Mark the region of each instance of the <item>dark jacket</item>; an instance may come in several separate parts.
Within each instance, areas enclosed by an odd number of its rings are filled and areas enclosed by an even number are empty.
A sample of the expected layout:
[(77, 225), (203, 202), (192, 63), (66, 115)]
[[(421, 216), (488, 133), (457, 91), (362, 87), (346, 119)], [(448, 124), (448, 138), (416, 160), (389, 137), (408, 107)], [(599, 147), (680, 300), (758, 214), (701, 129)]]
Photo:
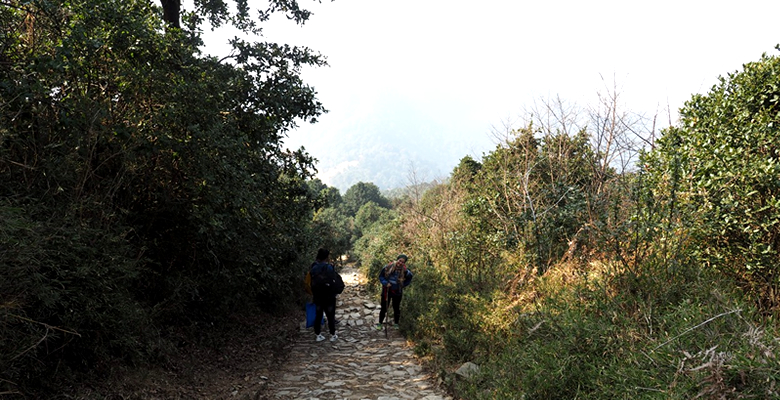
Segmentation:
[[(329, 269), (335, 272), (335, 267), (331, 264), (324, 262), (314, 262), (310, 269), (311, 276), (313, 277), (321, 272), (325, 268)], [(317, 293), (316, 290), (313, 294), (313, 303), (322, 303), (322, 300), (335, 299), (337, 295), (335, 294), (327, 294)]]
[(383, 287), (386, 287), (389, 282), (391, 284), (390, 291), (390, 295), (394, 295), (401, 294), (404, 288), (411, 284), (413, 276), (405, 264), (403, 267), (403, 283), (401, 286), (401, 270), (396, 269), (388, 274), (387, 272), (394, 268), (395, 262), (391, 262), (385, 266), (382, 270), (380, 270), (378, 278)]

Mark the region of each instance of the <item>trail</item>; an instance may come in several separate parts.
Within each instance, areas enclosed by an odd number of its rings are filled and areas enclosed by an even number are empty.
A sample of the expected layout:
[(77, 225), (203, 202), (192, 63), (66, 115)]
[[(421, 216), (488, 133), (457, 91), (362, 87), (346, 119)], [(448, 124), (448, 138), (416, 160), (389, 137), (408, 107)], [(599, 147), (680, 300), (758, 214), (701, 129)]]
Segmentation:
[(406, 341), (399, 332), (391, 328), (387, 339), (384, 330), (378, 332), (374, 327), (378, 320), (379, 304), (369, 297), (364, 278), (353, 266), (347, 266), (340, 272), (347, 287), (338, 299), (336, 312), (338, 341), (330, 342), (326, 324), (323, 328), (326, 341), (316, 342), (312, 328), (306, 329), (303, 322), (285, 363), (277, 367), (265, 386), (264, 398), (270, 400), (304, 399), (407, 400), (451, 400), (452, 398), (438, 388), (433, 377), (425, 373)]

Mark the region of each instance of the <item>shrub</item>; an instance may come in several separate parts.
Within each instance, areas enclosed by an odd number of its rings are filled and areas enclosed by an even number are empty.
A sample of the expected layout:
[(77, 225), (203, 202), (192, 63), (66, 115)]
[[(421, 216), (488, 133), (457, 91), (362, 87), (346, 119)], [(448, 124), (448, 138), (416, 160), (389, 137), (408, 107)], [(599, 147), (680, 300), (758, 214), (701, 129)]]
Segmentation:
[(780, 258), (780, 57), (764, 55), (760, 61), (745, 64), (743, 70), (724, 77), (706, 95), (696, 95), (680, 110), (681, 120), (677, 126), (668, 129), (658, 141), (656, 149), (644, 158), (644, 165), (657, 193), (675, 193), (674, 203), (669, 205), (690, 218), (675, 221), (690, 228), (700, 256), (711, 266), (730, 276), (738, 277), (748, 284), (768, 309), (776, 306), (780, 300), (776, 294), (780, 288), (778, 269)]

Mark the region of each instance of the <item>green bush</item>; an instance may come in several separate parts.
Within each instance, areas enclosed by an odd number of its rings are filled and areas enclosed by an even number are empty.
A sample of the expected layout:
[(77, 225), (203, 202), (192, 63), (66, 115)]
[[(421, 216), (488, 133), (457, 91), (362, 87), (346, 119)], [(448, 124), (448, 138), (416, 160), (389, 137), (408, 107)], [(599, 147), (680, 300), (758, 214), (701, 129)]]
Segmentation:
[[(666, 304), (664, 296), (669, 285), (659, 277), (645, 280), (644, 301), (639, 301), (633, 293), (618, 291), (613, 296), (599, 289), (577, 285), (566, 287), (552, 285), (543, 293), (544, 301), (540, 302), (533, 313), (524, 313), (517, 317), (512, 342), (494, 356), (483, 360), (480, 378), (459, 383), (457, 388), (464, 398), (485, 399), (498, 397), (536, 399), (561, 398), (604, 399), (647, 398), (715, 398), (733, 393), (760, 398), (776, 397), (780, 370), (772, 360), (777, 356), (773, 336), (749, 322), (753, 317), (728, 289), (729, 284), (713, 285), (710, 274), (702, 274), (690, 280), (677, 282), (687, 290), (686, 299), (676, 304)], [(585, 303), (577, 302), (584, 297), (590, 299)], [(626, 278), (618, 274), (618, 282)]]
[(0, 248), (4, 249), (0, 264), (4, 277), (0, 283), (3, 342), (0, 346), (0, 370), (6, 371), (2, 379), (19, 384), (24, 391), (56, 387), (55, 382), (72, 377), (74, 373), (107, 373), (111, 360), (121, 360), (130, 364), (144, 363), (164, 355), (168, 348), (144, 303), (138, 300), (133, 289), (138, 283), (143, 262), (123, 237), (129, 229), (120, 227), (89, 227), (66, 215), (43, 222), (30, 220), (28, 208), (0, 206), (0, 216), (5, 222), (0, 228)]
[(643, 159), (655, 191), (665, 194), (675, 192), (674, 206), (690, 218), (677, 221), (690, 227), (699, 255), (711, 266), (730, 276), (738, 277), (748, 283), (766, 308), (772, 308), (778, 303), (780, 244), (780, 149), (780, 57), (764, 55), (760, 61), (745, 64), (743, 70), (724, 77), (706, 95), (695, 95), (680, 111), (681, 119), (679, 124), (667, 130), (657, 142), (657, 148)]
[[(778, 397), (777, 330), (771, 317), (772, 293), (776, 293), (776, 178), (777, 139), (774, 85), (776, 59), (766, 57), (759, 63), (746, 65), (746, 73), (732, 76), (707, 97), (695, 97), (683, 111), (683, 124), (665, 131), (655, 150), (643, 156), (641, 169), (619, 175), (599, 163), (601, 158), (583, 130), (575, 138), (554, 132), (537, 139), (532, 125), (485, 157), (483, 164), (465, 158), (449, 182), (430, 189), (420, 200), (398, 204), (400, 235), (382, 231), (384, 248), (407, 246), (417, 257), (415, 286), (405, 304), (406, 315), (414, 318), (405, 331), (418, 343), (416, 350), (427, 358), (459, 397), (471, 399), (516, 398), (578, 398), (585, 399)], [(452, 372), (467, 360), (479, 364), (482, 371), (472, 380), (453, 377)], [(740, 288), (752, 284), (751, 299), (760, 298), (765, 307), (757, 310)]]
[(199, 55), (202, 17), (222, 20), (231, 14), (218, 12), (222, 2), (203, 9), (204, 15), (182, 15), (182, 30), (167, 27), (154, 3), (134, 0), (74, 1), (45, 0), (9, 1), (0, 8), (0, 215), (0, 283), (1, 324), (0, 391), (31, 393), (42, 398), (59, 384), (76, 382), (62, 376), (71, 373), (103, 373), (118, 365), (160, 361), (178, 334), (210, 335), (223, 317), (259, 306), (283, 308), (299, 298), (302, 272), (317, 246), (311, 223), (315, 201), (305, 182), (313, 172), (313, 161), (303, 150), (289, 151), (281, 145), (284, 133), (301, 121), (314, 121), (324, 109), (298, 75), (303, 65), (323, 65), (321, 57), (310, 50), (275, 44), (236, 41), (233, 64)]

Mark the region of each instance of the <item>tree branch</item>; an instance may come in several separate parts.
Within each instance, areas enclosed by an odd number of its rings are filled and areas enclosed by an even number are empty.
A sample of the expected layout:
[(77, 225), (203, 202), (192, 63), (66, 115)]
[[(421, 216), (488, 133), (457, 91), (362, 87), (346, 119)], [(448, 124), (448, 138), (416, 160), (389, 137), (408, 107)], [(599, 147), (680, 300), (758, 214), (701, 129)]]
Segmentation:
[(659, 345), (652, 350), (653, 352), (658, 349), (686, 334), (718, 318), (732, 314), (736, 313), (740, 313), (743, 309), (736, 309), (731, 311), (719, 314), (695, 326), (690, 328), (668, 340), (660, 345)]

